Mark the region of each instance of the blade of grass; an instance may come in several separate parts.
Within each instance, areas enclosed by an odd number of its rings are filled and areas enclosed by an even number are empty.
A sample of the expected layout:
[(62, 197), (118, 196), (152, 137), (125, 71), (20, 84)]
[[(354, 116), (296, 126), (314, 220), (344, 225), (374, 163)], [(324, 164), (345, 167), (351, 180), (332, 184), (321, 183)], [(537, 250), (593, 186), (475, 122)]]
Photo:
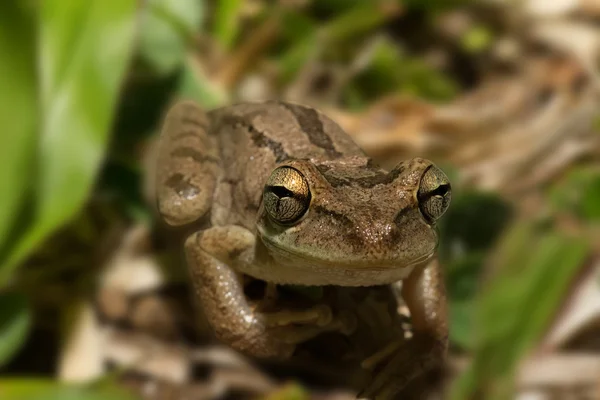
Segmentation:
[(214, 16), (213, 35), (225, 50), (229, 50), (232, 46), (239, 32), (239, 26), (238, 19), (243, 3), (241, 0), (223, 0), (216, 2), (215, 7)]

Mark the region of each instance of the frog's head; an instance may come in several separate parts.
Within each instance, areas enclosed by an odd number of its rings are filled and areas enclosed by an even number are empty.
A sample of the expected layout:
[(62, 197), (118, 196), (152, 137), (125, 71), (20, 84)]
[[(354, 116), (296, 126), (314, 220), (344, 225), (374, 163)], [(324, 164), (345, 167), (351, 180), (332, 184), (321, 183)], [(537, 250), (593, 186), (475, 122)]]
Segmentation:
[(450, 184), (445, 174), (430, 161), (418, 158), (403, 162), (389, 172), (374, 166), (365, 158), (358, 157), (319, 163), (306, 160), (293, 160), (277, 165), (265, 184), (257, 225), (259, 234), (266, 248), (278, 265), (303, 270), (307, 279), (295, 279), (296, 283), (318, 282), (315, 271), (321, 278), (326, 271), (325, 283), (347, 285), (371, 285), (401, 279), (409, 273), (412, 267), (428, 260), (436, 250), (438, 239), (435, 223), (447, 210), (451, 197)]

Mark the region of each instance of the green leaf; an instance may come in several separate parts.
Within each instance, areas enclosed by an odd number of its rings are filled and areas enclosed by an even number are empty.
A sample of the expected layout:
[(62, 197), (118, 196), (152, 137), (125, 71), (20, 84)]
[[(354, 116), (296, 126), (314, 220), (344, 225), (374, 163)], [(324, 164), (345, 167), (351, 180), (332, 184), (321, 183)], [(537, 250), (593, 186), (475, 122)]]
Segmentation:
[(193, 59), (189, 58), (185, 62), (180, 81), (178, 91), (178, 95), (183, 98), (196, 101), (200, 105), (208, 109), (223, 106), (228, 100), (229, 96), (224, 90), (213, 83), (204, 73), (200, 66), (196, 64)]
[(19, 400), (134, 400), (136, 397), (125, 391), (113, 385), (69, 385), (58, 383), (56, 381), (37, 379), (7, 379), (5, 380), (0, 380), (0, 398), (4, 399)]
[(215, 7), (213, 33), (214, 36), (224, 49), (230, 49), (238, 34), (240, 26), (239, 27), (238, 19), (243, 3), (241, 0), (221, 0), (216, 2)]
[(573, 213), (585, 221), (600, 221), (600, 172), (596, 169), (577, 168), (569, 172), (564, 179), (560, 181), (551, 188), (549, 195), (552, 204), (558, 211), (568, 211)]
[(467, 31), (461, 39), (461, 44), (464, 50), (468, 52), (475, 53), (479, 53), (488, 49), (493, 42), (494, 36), (491, 30), (484, 26), (477, 25), (471, 28)]
[[(0, 253), (6, 252), (19, 214), (23, 212), (23, 203), (32, 183), (33, 162), (35, 158), (36, 132), (38, 122), (38, 111), (35, 66), (35, 20), (32, 11), (22, 7), (22, 2), (12, 1), (1, 1), (0, 6), (0, 76), (0, 121), (2, 121), (2, 132), (0, 136), (0, 158), (3, 162), (0, 171)], [(0, 273), (3, 268), (0, 262)]]
[(172, 72), (183, 64), (189, 47), (192, 43), (194, 36), (200, 29), (203, 17), (204, 7), (204, 2), (197, 0), (151, 0), (142, 15), (142, 28), (140, 32), (139, 50), (142, 57), (151, 64), (158, 74), (168, 74)]
[(308, 391), (303, 387), (301, 385), (294, 382), (291, 382), (284, 385), (277, 390), (263, 397), (262, 396), (262, 400), (309, 400), (311, 397)]
[(449, 309), (450, 315), (450, 339), (452, 343), (460, 346), (465, 349), (472, 349), (473, 345), (473, 333), (474, 329), (473, 325), (475, 302), (481, 274), (483, 269), (485, 253), (479, 253), (473, 252), (459, 258), (447, 265), (447, 271), (446, 278), (450, 305)]
[(321, 52), (322, 45), (316, 32), (312, 32), (294, 45), (291, 49), (281, 56), (278, 62), (280, 71), (280, 80), (283, 82), (291, 81), (300, 71), (305, 64), (312, 58), (317, 56)]
[(584, 217), (590, 220), (596, 221), (600, 221), (600, 174), (594, 178), (584, 190), (582, 197), (581, 206), (581, 212)]
[(37, 176), (31, 180), (37, 183), (33, 224), (12, 250), (0, 273), (0, 287), (7, 279), (14, 266), (24, 258), (30, 250), (55, 229), (71, 219), (83, 205), (93, 184), (108, 141), (119, 90), (129, 61), (133, 40), (137, 2), (133, 0), (94, 0), (83, 2), (76, 0), (47, 0), (40, 3), (40, 25), (38, 55), (40, 79), (41, 122), (39, 136), (37, 161), (38, 165)]
[[(513, 212), (509, 204), (495, 194), (469, 190), (465, 191), (455, 188), (451, 207), (438, 224), (440, 236), (440, 247), (438, 252), (440, 260), (446, 267), (446, 283), (448, 288), (450, 320), (450, 339), (453, 344), (472, 351), (474, 344), (473, 338), (475, 325), (474, 320), (474, 312), (481, 278), (488, 252), (495, 246), (498, 239), (510, 220)], [(450, 177), (451, 182), (457, 180), (451, 178), (457, 173), (446, 165), (442, 167)]]
[[(21, 348), (27, 337), (27, 334), (31, 325), (32, 318), (30, 309), (24, 296), (17, 294), (8, 293), (0, 295), (0, 366), (8, 362), (16, 353)], [(8, 398), (1, 396), (0, 398)]]
[(282, 46), (278, 49), (285, 51), (290, 46), (302, 40), (314, 32), (318, 29), (318, 22), (314, 20), (311, 15), (296, 12), (293, 10), (287, 10), (285, 9), (280, 12), (280, 16), (282, 21), (280, 28), (281, 30), (278, 36), (279, 46)]
[(451, 301), (449, 309), (450, 323), (450, 332), (449, 339), (452, 344), (460, 346), (461, 349), (472, 350), (473, 346), (473, 317), (475, 305), (473, 301)]
[(339, 14), (322, 27), (323, 35), (333, 42), (345, 40), (349, 40), (359, 35), (364, 34), (376, 28), (392, 18), (398, 15), (402, 9), (399, 1), (390, 0), (379, 0), (375, 1), (368, 1), (358, 2), (352, 7)]

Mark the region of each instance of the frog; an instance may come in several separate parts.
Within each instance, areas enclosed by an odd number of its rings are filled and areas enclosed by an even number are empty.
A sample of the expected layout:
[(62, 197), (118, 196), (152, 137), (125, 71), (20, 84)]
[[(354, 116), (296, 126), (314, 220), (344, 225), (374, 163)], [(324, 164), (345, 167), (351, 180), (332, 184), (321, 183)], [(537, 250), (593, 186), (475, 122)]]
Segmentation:
[[(217, 339), (244, 354), (263, 359), (286, 359), (292, 357), (299, 345), (329, 331), (351, 336), (358, 322), (351, 314), (335, 312), (328, 304), (318, 304), (302, 309), (279, 309), (271, 307), (281, 287), (375, 287), (400, 284), (402, 297), (410, 311), (414, 334), (409, 344), (393, 341), (362, 361), (362, 367), (371, 373), (358, 398), (392, 399), (412, 380), (443, 361), (448, 349), (447, 301), (442, 270), (436, 255), (439, 239), (436, 223), (448, 208), (451, 200), (451, 185), (445, 173), (431, 161), (417, 157), (402, 161), (389, 171), (383, 169), (366, 154), (339, 125), (315, 108), (297, 103), (277, 100), (239, 103), (207, 111), (191, 100), (179, 100), (166, 112), (159, 137), (155, 171), (157, 209), (163, 221), (172, 227), (188, 227), (183, 247), (195, 298)], [(246, 277), (265, 282), (263, 297), (257, 302), (250, 300), (245, 290)]]

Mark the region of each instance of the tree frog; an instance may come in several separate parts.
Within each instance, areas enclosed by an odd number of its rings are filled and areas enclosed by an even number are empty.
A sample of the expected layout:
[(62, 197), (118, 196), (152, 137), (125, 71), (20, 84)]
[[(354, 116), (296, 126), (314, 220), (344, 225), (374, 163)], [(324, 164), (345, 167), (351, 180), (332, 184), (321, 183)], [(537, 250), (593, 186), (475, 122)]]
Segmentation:
[(443, 358), (446, 352), (448, 333), (446, 298), (441, 270), (435, 256), (438, 239), (435, 223), (448, 208), (451, 197), (451, 186), (445, 174), (429, 160), (415, 158), (401, 162), (390, 171), (383, 170), (370, 159), (335, 122), (314, 108), (281, 101), (236, 104), (206, 112), (193, 102), (181, 101), (173, 106), (166, 115), (159, 140), (156, 174), (158, 210), (165, 222), (174, 226), (192, 226), (192, 232), (185, 241), (186, 257), (195, 294), (216, 336), (237, 350), (258, 357), (290, 358), (298, 345), (325, 332), (335, 331), (350, 335), (356, 324), (348, 315), (338, 315), (325, 303), (304, 309), (271, 311), (250, 301), (244, 290), (244, 276), (266, 282), (264, 302), (272, 301), (280, 285), (333, 286), (352, 287), (389, 285), (402, 280), (402, 295), (411, 313), (414, 335), (408, 347), (392, 343), (364, 361), (362, 365), (375, 371), (360, 396), (371, 398), (391, 398), (411, 380)]

